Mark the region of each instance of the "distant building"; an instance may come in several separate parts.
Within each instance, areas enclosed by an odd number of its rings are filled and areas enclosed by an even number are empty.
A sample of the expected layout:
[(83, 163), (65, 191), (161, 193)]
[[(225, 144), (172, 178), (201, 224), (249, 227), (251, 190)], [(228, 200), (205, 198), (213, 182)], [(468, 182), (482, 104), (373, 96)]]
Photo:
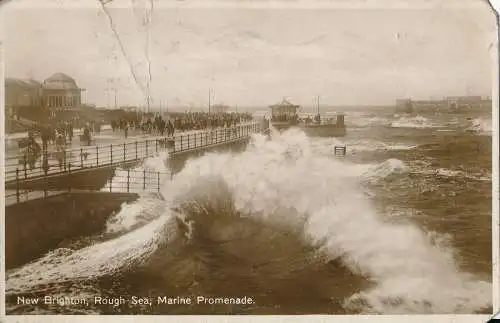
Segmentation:
[(24, 80), (13, 78), (5, 78), (5, 113), (6, 117), (23, 116), (31, 114), (38, 114), (40, 109), (42, 108), (41, 97), (42, 88), (40, 83), (34, 80)]
[(482, 99), (482, 97), (480, 96), (450, 96), (445, 99), (449, 102), (452, 101), (457, 103), (460, 104), (477, 104), (481, 103)]
[(397, 99), (396, 102), (396, 107), (400, 109), (402, 109), (407, 106), (406, 105), (409, 99)]
[(461, 112), (491, 107), (491, 98), (483, 98), (480, 96), (451, 96), (438, 100), (420, 100), (400, 99), (396, 100), (396, 112), (407, 112), (406, 105), (408, 101), (411, 101), (413, 105), (413, 112), (433, 112), (438, 111)]
[(17, 116), (33, 120), (40, 120), (50, 116), (53, 117), (63, 111), (79, 111), (81, 108), (81, 93), (83, 89), (79, 88), (74, 79), (63, 73), (56, 73), (45, 80), (41, 83), (35, 80), (24, 80), (13, 78), (6, 78), (5, 83), (5, 102), (6, 116), (11, 117)]
[(296, 116), (297, 112), (297, 110), (301, 107), (298, 105), (294, 105), (284, 98), (283, 98), (282, 102), (277, 104), (273, 105), (270, 106), (271, 112), (272, 117), (285, 116), (291, 118)]
[(82, 89), (78, 87), (75, 80), (69, 76), (63, 73), (57, 73), (44, 80), (42, 87), (43, 89), (43, 101), (45, 105), (53, 115), (65, 111), (79, 111), (81, 108), (81, 95)]

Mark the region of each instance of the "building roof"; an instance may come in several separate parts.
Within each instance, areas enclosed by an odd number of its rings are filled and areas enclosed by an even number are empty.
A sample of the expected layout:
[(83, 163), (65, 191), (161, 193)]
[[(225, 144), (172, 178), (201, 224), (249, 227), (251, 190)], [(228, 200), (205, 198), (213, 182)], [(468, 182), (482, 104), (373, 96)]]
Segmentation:
[(54, 90), (78, 90), (79, 88), (76, 83), (74, 79), (67, 75), (63, 73), (57, 73), (44, 80), (43, 88), (45, 89)]
[(6, 78), (5, 81), (5, 85), (8, 86), (13, 86), (32, 87), (40, 87), (41, 85), (41, 83), (35, 80), (31, 79), (23, 80), (24, 79), (10, 78)]
[(270, 108), (279, 107), (293, 107), (297, 108), (299, 107), (298, 105), (294, 105), (284, 98), (283, 98), (282, 102), (274, 105), (271, 105)]

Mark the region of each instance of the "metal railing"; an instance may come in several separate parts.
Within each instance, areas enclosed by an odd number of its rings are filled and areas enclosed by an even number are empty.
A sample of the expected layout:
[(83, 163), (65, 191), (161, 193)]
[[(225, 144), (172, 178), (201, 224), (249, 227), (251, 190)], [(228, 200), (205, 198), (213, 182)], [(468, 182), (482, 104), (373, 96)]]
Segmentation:
[(167, 172), (140, 170), (132, 170), (117, 170), (115, 175), (100, 191), (106, 192), (135, 193), (144, 192), (159, 193), (163, 182), (167, 179), (170, 180), (173, 176), (172, 172)]
[(172, 172), (165, 172), (141, 170), (118, 170), (116, 175), (101, 189), (72, 189), (72, 188), (53, 190), (49, 189), (45, 190), (37, 190), (20, 188), (18, 184), (14, 190), (6, 190), (5, 195), (6, 206), (35, 199), (58, 195), (70, 192), (99, 192), (122, 193), (159, 193), (164, 181), (172, 177)]
[(256, 122), (225, 128), (220, 128), (198, 133), (179, 135), (176, 139), (172, 152), (177, 153), (211, 146), (239, 140), (250, 136), (251, 135), (260, 131), (260, 124)]
[(252, 123), (234, 126), (230, 128), (210, 130), (198, 133), (186, 134), (179, 134), (169, 138), (167, 137), (146, 140), (105, 145), (88, 146), (52, 152), (42, 152), (42, 156), (36, 160), (30, 160), (26, 154), (9, 157), (5, 157), (5, 182), (11, 183), (15, 181), (41, 178), (45, 176), (72, 172), (89, 168), (109, 166), (116, 166), (138, 161), (155, 155), (162, 151), (167, 151), (169, 139), (174, 142), (171, 149), (173, 153), (196, 149), (241, 139), (259, 131), (259, 123)]
[(5, 182), (22, 179), (23, 180), (32, 179), (58, 173), (75, 171), (87, 168), (117, 165), (146, 158), (158, 153), (162, 147), (164, 141), (157, 139), (124, 143), (92, 146), (83, 146), (79, 148), (75, 148), (52, 152), (43, 151), (38, 161), (30, 161), (27, 155), (23, 155), (11, 157), (6, 157), (5, 168)]

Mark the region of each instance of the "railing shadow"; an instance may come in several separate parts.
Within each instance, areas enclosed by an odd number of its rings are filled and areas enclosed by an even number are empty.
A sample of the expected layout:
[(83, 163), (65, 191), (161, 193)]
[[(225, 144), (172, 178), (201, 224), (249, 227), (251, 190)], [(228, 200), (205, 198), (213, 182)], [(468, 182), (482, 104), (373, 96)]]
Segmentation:
[(117, 174), (111, 178), (103, 188), (97, 189), (75, 189), (70, 187), (63, 189), (54, 189), (48, 188), (44, 190), (37, 190), (26, 188), (21, 188), (18, 184), (15, 190), (6, 190), (5, 195), (6, 206), (8, 205), (25, 202), (35, 199), (44, 198), (71, 192), (98, 192), (121, 193), (161, 193), (162, 185), (167, 178), (169, 179), (173, 176), (171, 172), (152, 171), (142, 170), (127, 170)]

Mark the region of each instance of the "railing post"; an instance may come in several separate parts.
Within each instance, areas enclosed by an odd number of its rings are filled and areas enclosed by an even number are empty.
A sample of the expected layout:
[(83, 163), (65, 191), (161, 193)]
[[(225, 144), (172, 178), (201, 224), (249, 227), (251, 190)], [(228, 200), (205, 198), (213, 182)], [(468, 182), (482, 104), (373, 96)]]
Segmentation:
[(144, 157), (148, 157), (148, 142), (150, 141), (146, 140), (146, 156)]
[(45, 176), (47, 176), (48, 172), (49, 165), (48, 164), (48, 152), (46, 148), (45, 151), (42, 153), (44, 154), (42, 164), (43, 164), (42, 166), (44, 173)]
[(181, 135), (180, 138), (180, 149), (182, 152), (183, 148), (183, 135)]
[(66, 154), (66, 150), (63, 150), (63, 163), (64, 171), (68, 170), (67, 169), (67, 161)]
[[(71, 179), (69, 178), (67, 182), (68, 184), (68, 192), (71, 192)], [(68, 174), (71, 174), (71, 163), (68, 163)]]
[(24, 178), (27, 179), (27, 166), (26, 153), (23, 157), (24, 173)]
[(110, 144), (110, 152), (111, 164), (113, 164), (113, 144)]
[(157, 181), (158, 185), (157, 188), (159, 194), (160, 191), (160, 172), (157, 172)]
[(156, 149), (156, 153), (158, 153), (158, 139), (156, 139), (155, 142)]
[(19, 170), (20, 169), (16, 168), (16, 200), (18, 204), (20, 200), (20, 191), (19, 193), (20, 189), (19, 176)]
[(98, 146), (96, 146), (96, 161), (98, 167), (99, 165), (99, 153)]
[(138, 157), (138, 144), (136, 140), (135, 142), (135, 158), (137, 161)]
[(144, 168), (143, 173), (143, 190), (147, 189), (146, 188), (146, 171)]
[(83, 170), (84, 165), (83, 167), (83, 158), (84, 160), (83, 155), (83, 148), (80, 148), (80, 159), (81, 167)]
[(126, 159), (126, 145), (127, 144), (123, 143), (123, 159), (125, 165)]
[(131, 192), (130, 191), (130, 169), (128, 169), (127, 172), (127, 193)]

